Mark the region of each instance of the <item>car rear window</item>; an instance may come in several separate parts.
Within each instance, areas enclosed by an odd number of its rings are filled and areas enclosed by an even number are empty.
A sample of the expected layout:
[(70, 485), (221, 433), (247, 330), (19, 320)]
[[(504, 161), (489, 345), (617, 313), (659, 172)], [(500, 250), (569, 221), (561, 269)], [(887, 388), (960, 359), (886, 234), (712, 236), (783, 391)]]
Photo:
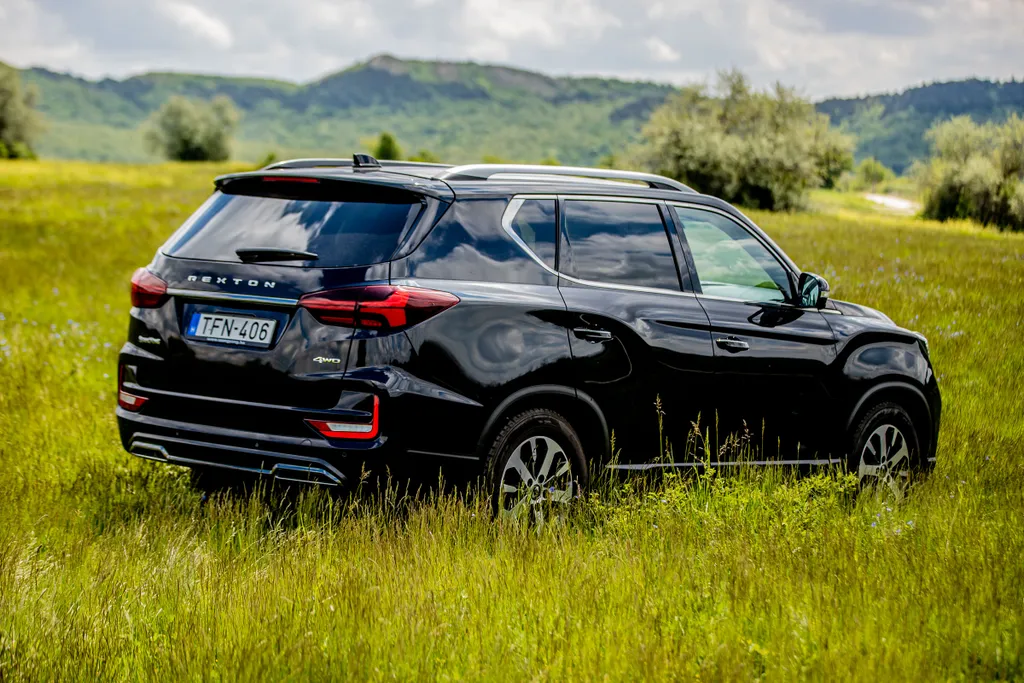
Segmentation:
[(415, 222), (423, 206), (421, 197), (413, 193), (363, 183), (280, 179), (232, 181), (216, 192), (167, 242), (161, 251), (172, 257), (241, 263), (236, 249), (282, 249), (316, 253), (319, 259), (303, 261), (279, 261), (280, 265), (327, 267), (341, 267), (376, 264), (389, 260), (396, 250), (401, 237)]

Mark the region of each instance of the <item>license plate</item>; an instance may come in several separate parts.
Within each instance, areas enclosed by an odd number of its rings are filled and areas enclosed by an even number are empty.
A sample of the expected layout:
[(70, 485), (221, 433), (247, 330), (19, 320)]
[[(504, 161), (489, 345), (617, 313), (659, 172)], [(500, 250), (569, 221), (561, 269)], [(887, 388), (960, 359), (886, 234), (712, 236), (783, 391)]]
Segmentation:
[(273, 334), (277, 321), (263, 318), (201, 313), (194, 313), (187, 331), (187, 335), (194, 338), (211, 340), (229, 343), (250, 345), (266, 347), (270, 345), (273, 339)]

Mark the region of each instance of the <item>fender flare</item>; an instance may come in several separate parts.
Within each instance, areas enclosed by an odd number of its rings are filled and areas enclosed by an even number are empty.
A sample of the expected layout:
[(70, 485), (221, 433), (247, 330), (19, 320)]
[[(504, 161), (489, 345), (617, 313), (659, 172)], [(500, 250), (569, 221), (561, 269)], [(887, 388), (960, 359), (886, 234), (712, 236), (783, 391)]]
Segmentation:
[(589, 408), (598, 422), (601, 432), (603, 452), (600, 454), (602, 461), (607, 461), (610, 454), (610, 432), (605, 416), (594, 399), (585, 393), (567, 386), (551, 384), (531, 386), (515, 391), (498, 404), (492, 412), (485, 423), (478, 441), (478, 448), (482, 453), (487, 446), (486, 439), (493, 431), (501, 417), (506, 414), (510, 406), (523, 399), (546, 395), (570, 398), (580, 402)]
[[(917, 386), (905, 381), (886, 381), (874, 385), (864, 392), (847, 418), (845, 432), (849, 433), (854, 426), (854, 421), (863, 409), (871, 400), (875, 396), (881, 392), (891, 389), (908, 390), (915, 395), (926, 415), (930, 424), (933, 418), (931, 408), (925, 395)], [(931, 433), (918, 435), (926, 436), (930, 442), (933, 438)]]

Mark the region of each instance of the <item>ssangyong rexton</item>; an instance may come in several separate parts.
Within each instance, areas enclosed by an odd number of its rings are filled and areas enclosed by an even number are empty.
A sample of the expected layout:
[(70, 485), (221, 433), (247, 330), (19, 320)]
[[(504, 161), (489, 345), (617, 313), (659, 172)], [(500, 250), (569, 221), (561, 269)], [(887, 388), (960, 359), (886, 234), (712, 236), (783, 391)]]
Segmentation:
[[(911, 472), (934, 460), (941, 402), (925, 339), (869, 308), (830, 299), (827, 282), (798, 268), (758, 227), (730, 205), (661, 176), (582, 168), (479, 165), (457, 167), (378, 161), (359, 154), (352, 160), (298, 160), (217, 178), (215, 192), (132, 279), (132, 308), (127, 342), (120, 353), (118, 422), (124, 447), (136, 455), (223, 474), (251, 473), (320, 484), (340, 484), (362, 472), (459, 468), (485, 474), (499, 510), (527, 511), (574, 498), (599, 467), (636, 469), (737, 463), (847, 464), (862, 480), (899, 488)], [(744, 448), (726, 448), (730, 434), (740, 434)]]

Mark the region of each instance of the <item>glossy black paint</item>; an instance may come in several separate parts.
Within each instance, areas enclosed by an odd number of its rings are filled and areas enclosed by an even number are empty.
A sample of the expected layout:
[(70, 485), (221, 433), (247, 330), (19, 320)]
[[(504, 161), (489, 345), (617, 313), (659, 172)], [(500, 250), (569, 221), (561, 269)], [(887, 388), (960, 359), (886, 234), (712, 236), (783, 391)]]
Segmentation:
[[(613, 290), (565, 282), (561, 290), (571, 315), (571, 339), (576, 385), (598, 402), (615, 436), (619, 462), (640, 463), (653, 460), (668, 450), (664, 443), (659, 449), (659, 437), (667, 438), (675, 458), (684, 462), (687, 439), (692, 425), (714, 408), (709, 395), (714, 383), (714, 359), (707, 317), (695, 297), (677, 294)], [(588, 336), (587, 331), (607, 332), (607, 338)], [(659, 398), (662, 424), (659, 431)]]
[[(364, 465), (373, 470), (465, 465), (475, 472), (504, 418), (543, 404), (569, 416), (594, 462), (609, 458), (608, 437), (614, 432), (619, 461), (632, 467), (665, 462), (665, 438), (677, 466), (706, 456), (715, 459), (728, 432), (745, 424), (754, 432), (758, 458), (826, 462), (845, 458), (848, 434), (859, 413), (881, 399), (903, 402), (915, 419), (926, 457), (934, 457), (941, 403), (924, 340), (868, 308), (831, 300), (823, 311), (787, 303), (759, 304), (704, 297), (691, 276), (692, 260), (671, 219), (670, 202), (720, 210), (768, 246), (796, 283), (800, 271), (769, 238), (734, 208), (712, 197), (626, 185), (571, 182), (440, 181), (399, 172), (319, 169), (273, 172), (386, 184), (422, 194), (429, 208), (403, 237), (390, 261), (370, 266), (326, 269), (293, 264), (216, 262), (156, 255), (149, 269), (168, 283), (173, 296), (158, 309), (133, 309), (120, 363), (126, 370), (125, 389), (149, 399), (139, 412), (116, 409), (124, 448), (144, 457), (192, 465), (205, 463), (330, 484), (358, 475)], [(560, 196), (559, 221), (566, 198), (576, 196), (625, 197), (655, 204), (661, 213), (678, 273), (678, 289), (631, 288), (561, 276), (530, 255), (502, 229), (502, 217), (513, 196)], [(305, 293), (370, 283), (391, 283), (455, 293), (460, 303), (422, 323), (393, 334), (324, 325), (295, 303)], [(183, 334), (190, 316), (200, 311), (266, 316), (278, 321), (273, 344), (266, 350), (190, 339)], [(326, 439), (309, 426), (306, 419), (367, 418), (375, 395), (380, 401), (380, 434), (368, 441)], [(703, 429), (711, 428), (708, 452), (688, 447), (698, 415)], [(560, 242), (559, 259), (572, 248)], [(663, 412), (659, 432), (658, 398)]]
[(715, 357), (715, 400), (720, 436), (733, 432), (749, 433), (765, 459), (819, 458), (829, 456), (829, 444), (821, 438), (823, 425), (833, 413), (833, 391), (840, 387), (830, 387), (829, 370), (836, 356), (834, 334), (823, 313), (813, 309), (802, 309), (782, 304), (737, 302), (703, 297), (699, 300), (710, 320)]

